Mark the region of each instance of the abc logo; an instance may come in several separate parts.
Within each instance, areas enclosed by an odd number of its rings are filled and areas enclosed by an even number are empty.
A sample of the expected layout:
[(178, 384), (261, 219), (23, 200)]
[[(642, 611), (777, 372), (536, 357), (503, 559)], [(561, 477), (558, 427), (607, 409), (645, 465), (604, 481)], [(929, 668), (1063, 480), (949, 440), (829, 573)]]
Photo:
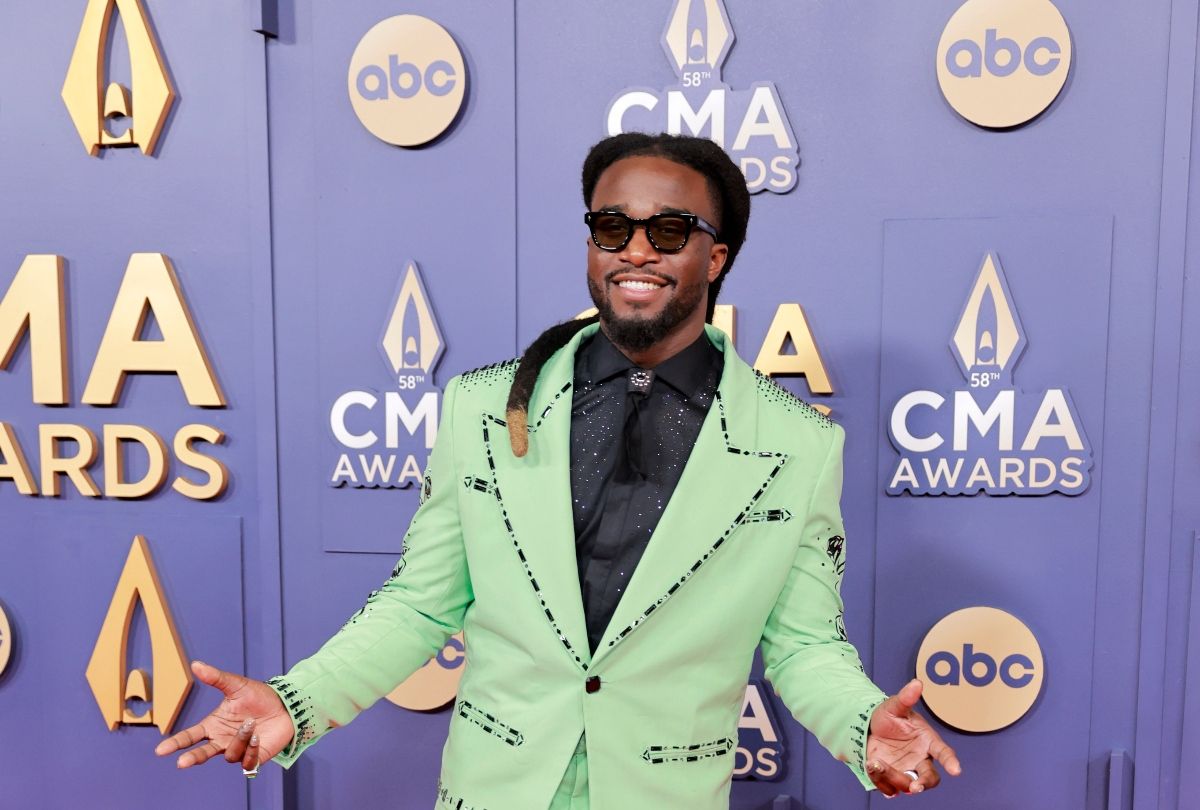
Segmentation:
[(429, 711), (443, 708), (455, 698), (466, 661), (466, 653), (463, 632), (450, 637), (440, 652), (386, 696), (387, 700), (400, 707), (416, 711)]
[(348, 78), (348, 91), (353, 108), (360, 121), (373, 135), (390, 144), (410, 147), (427, 143), (442, 134), (455, 121), (465, 97), (466, 71), (462, 54), (451, 35), (434, 21), (415, 15), (400, 15), (383, 20), (368, 31), (356, 48), (351, 60)]
[(9, 661), (12, 651), (13, 641), (10, 624), (2, 606), (0, 606), (0, 674), (3, 673)]
[(969, 39), (960, 40), (951, 45), (945, 58), (947, 70), (957, 78), (981, 77), (985, 65), (988, 73), (997, 77), (1005, 77), (1011, 75), (1022, 67), (1035, 76), (1045, 76), (1054, 72), (1061, 63), (1061, 47), (1055, 40), (1048, 37), (1037, 37), (1024, 49), (1013, 39), (999, 37), (996, 29), (990, 27), (985, 33), (985, 44), (983, 49), (975, 42)]
[(948, 22), (938, 47), (937, 60), (938, 81), (945, 98), (960, 115), (981, 126), (996, 128), (1014, 127), (1033, 119), (1047, 108), (1061, 92), (1070, 69), (1071, 59), (1070, 33), (1061, 14), (1050, 0), (968, 0)]
[(923, 641), (917, 659), (917, 677), (924, 682), (924, 700), (931, 711), (946, 724), (965, 731), (978, 732), (994, 731), (1008, 726), (1024, 715), (1036, 700), (1041, 690), (1044, 668), (1040, 646), (1030, 630), (1019, 620), (1004, 611), (988, 607), (971, 607), (951, 613), (936, 624)]

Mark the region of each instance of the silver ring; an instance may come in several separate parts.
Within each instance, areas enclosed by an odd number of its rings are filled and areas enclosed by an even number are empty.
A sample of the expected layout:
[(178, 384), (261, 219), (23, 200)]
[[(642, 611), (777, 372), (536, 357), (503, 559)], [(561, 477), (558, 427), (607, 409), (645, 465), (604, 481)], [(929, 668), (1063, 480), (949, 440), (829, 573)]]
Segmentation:
[(909, 776), (912, 781), (917, 781), (919, 778), (919, 774), (914, 770), (905, 770), (903, 775)]
[(256, 764), (255, 768), (251, 770), (242, 769), (243, 775), (248, 779), (254, 779), (258, 774), (259, 765)]

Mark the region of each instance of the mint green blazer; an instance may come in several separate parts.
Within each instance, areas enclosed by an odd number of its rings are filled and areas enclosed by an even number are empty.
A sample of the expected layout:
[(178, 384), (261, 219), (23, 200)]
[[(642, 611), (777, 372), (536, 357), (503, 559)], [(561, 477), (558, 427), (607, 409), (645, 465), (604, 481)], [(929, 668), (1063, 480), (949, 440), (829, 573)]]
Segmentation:
[(869, 717), (884, 696), (866, 676), (842, 628), (841, 428), (746, 365), (723, 333), (708, 326), (706, 335), (724, 354), (724, 373), (685, 470), (595, 654), (589, 652), (577, 572), (569, 478), (572, 390), (575, 348), (597, 328), (590, 325), (547, 362), (529, 407), (529, 453), (518, 459), (511, 451), (503, 412), (516, 361), (464, 373), (446, 386), (441, 427), (428, 465), (422, 501), (405, 538), (403, 555), (390, 578), (322, 649), (270, 683), (285, 701), (296, 727), (295, 739), (276, 759), (287, 767), (325, 732), (348, 722), (423, 665), (461, 627), (469, 653), (444, 750), (436, 807), (460, 810), (535, 810), (548, 806), (580, 737), (586, 733), (591, 808), (598, 810), (658, 809), (727, 810), (742, 702), (754, 652), (761, 645), (768, 678), (790, 712), (869, 787), (863, 760)]

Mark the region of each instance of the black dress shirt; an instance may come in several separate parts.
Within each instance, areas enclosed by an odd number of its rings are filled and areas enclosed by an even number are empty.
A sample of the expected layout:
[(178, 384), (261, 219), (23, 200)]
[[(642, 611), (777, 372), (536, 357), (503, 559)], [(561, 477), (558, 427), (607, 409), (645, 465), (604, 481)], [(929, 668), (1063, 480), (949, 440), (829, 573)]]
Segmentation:
[(645, 374), (630, 376), (638, 368), (600, 331), (576, 353), (571, 426), (571, 486), (578, 569), (590, 647), (594, 653), (678, 482), (715, 395), (723, 366), (723, 356), (703, 334), (687, 348), (655, 367), (648, 387), (644, 385)]

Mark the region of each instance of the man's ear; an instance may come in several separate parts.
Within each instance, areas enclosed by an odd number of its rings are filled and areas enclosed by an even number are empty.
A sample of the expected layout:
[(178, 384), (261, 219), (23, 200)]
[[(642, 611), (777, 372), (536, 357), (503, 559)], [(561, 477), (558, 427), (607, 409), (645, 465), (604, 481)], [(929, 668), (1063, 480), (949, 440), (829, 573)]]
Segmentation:
[(716, 280), (721, 274), (724, 268), (728, 255), (728, 246), (717, 242), (710, 251), (710, 261), (707, 273), (707, 279), (710, 284)]

